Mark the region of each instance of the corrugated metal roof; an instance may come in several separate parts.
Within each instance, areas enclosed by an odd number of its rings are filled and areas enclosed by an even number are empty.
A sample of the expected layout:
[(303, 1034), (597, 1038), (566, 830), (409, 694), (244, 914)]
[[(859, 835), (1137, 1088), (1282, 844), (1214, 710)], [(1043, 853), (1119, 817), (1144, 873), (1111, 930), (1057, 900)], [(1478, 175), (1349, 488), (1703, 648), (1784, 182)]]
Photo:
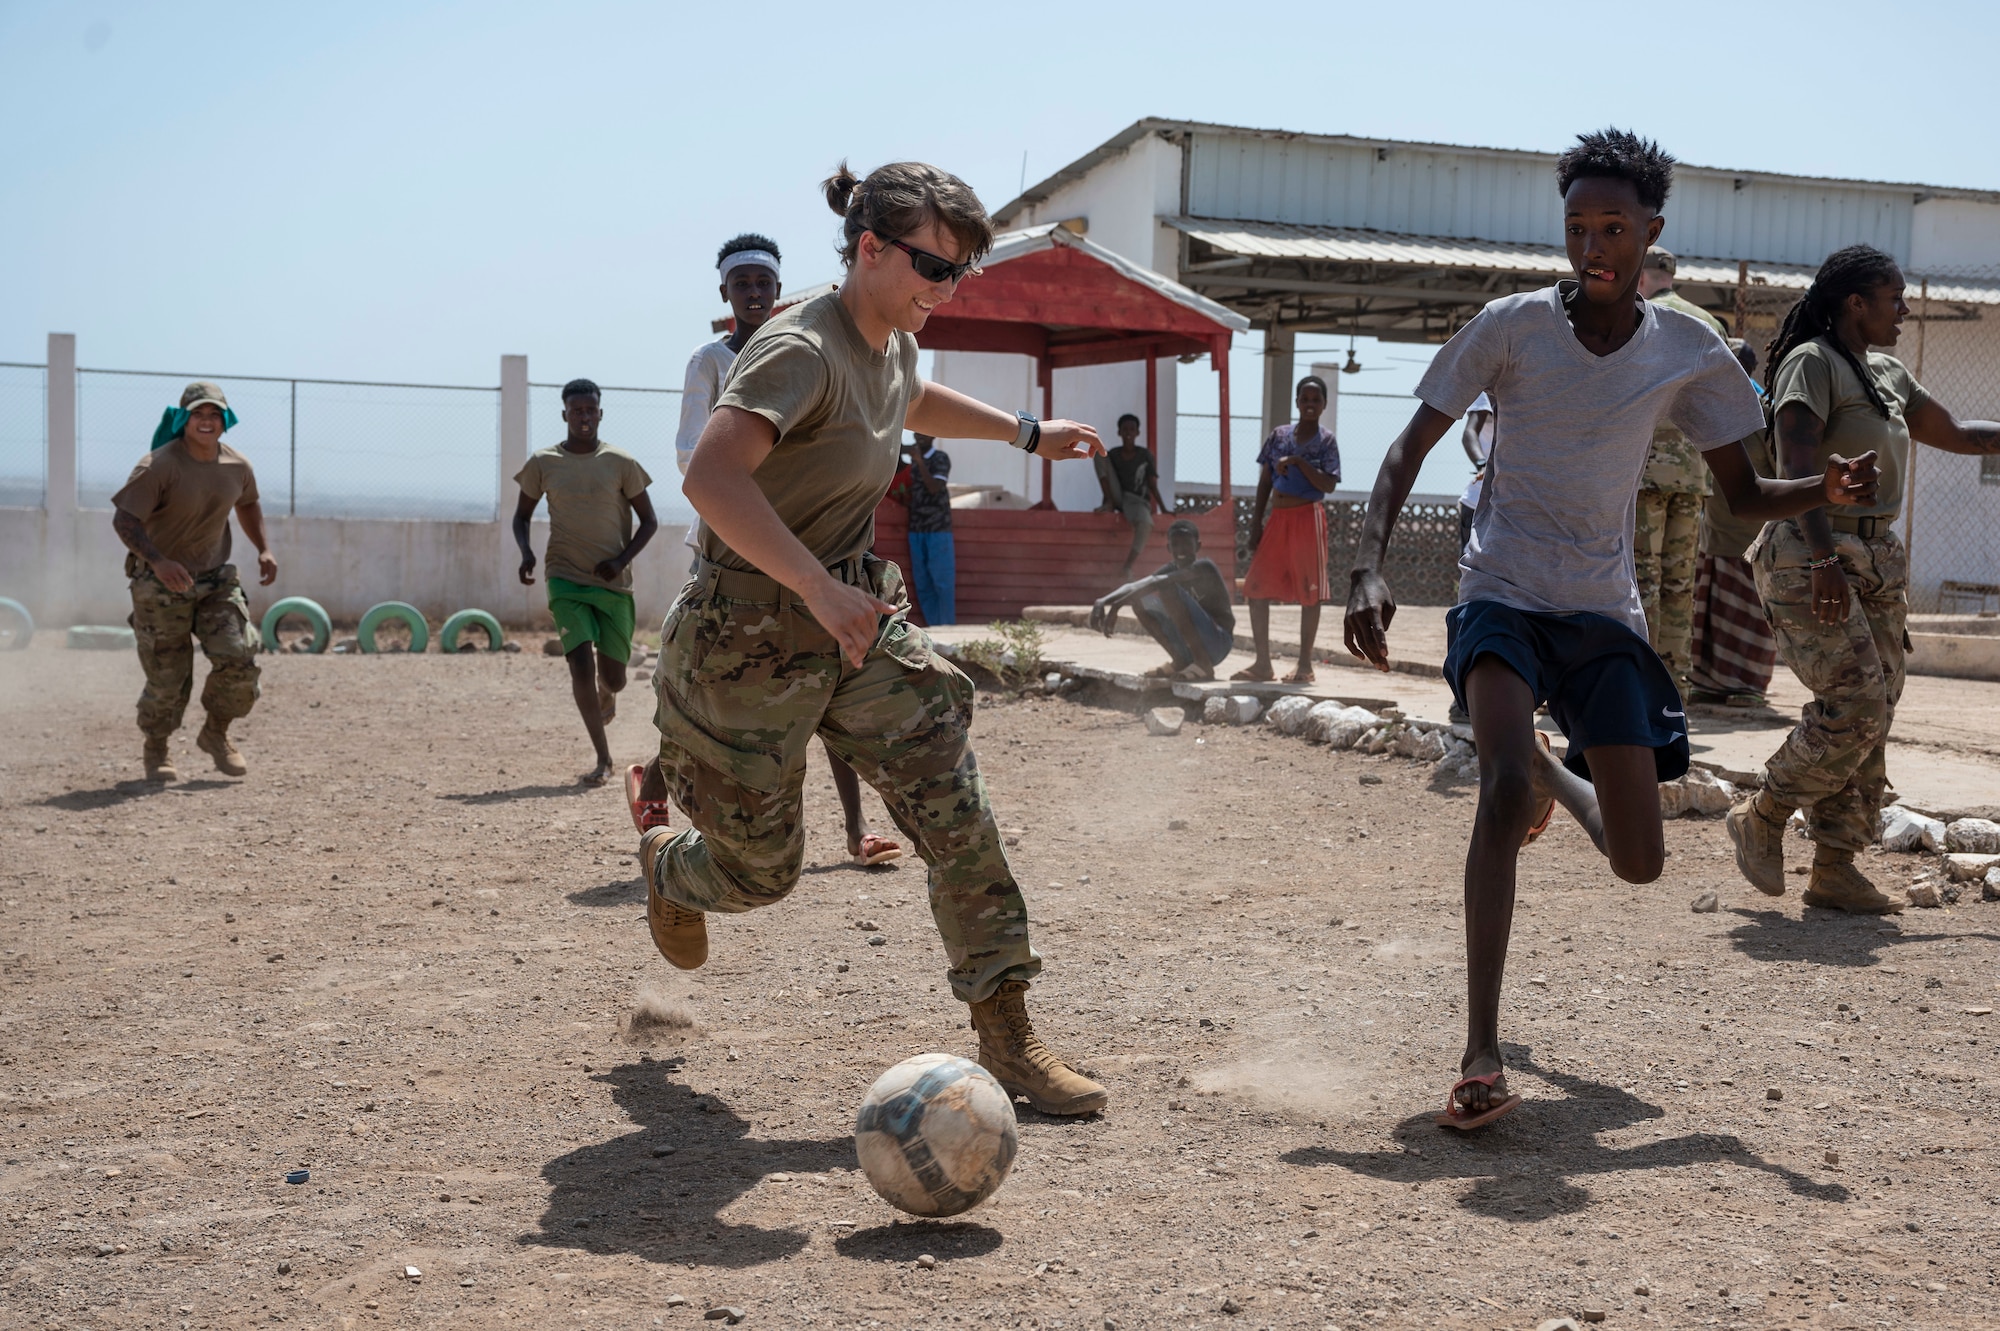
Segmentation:
[[(1554, 246), (1453, 239), (1445, 237), (1394, 234), (1372, 230), (1170, 216), (1162, 222), (1224, 254), (1257, 260), (1300, 260), (1435, 269), (1483, 270), (1559, 278), (1573, 275), (1565, 250)], [(2000, 305), (2000, 285), (1962, 278), (1931, 278), (1927, 294), (1934, 300)], [(1739, 279), (1735, 261), (1678, 256), (1677, 278), (1682, 282), (1734, 287)], [(1806, 266), (1750, 263), (1747, 274), (1754, 285), (1803, 291), (1811, 282), (1815, 269)], [(1257, 279), (1246, 275), (1245, 283), (1254, 286)]]
[[(996, 220), (1009, 223), (1025, 207), (1045, 201), (1059, 189), (1085, 175), (1103, 161), (1122, 152), (1147, 134), (1184, 135), (1205, 134), (1271, 140), (1302, 145), (1427, 150), (1514, 160), (1544, 168), (1554, 161), (1555, 154), (1525, 150), (1286, 131), (1146, 116), (1136, 121), (1097, 147), (1026, 190), (993, 213)], [(1801, 176), (1770, 172), (1711, 167), (1682, 163), (1677, 169), (1677, 176), (1708, 175), (1735, 182), (1811, 187), (1832, 186), (1906, 193), (1927, 198), (1959, 199), (2000, 204), (2000, 191), (1850, 178)]]

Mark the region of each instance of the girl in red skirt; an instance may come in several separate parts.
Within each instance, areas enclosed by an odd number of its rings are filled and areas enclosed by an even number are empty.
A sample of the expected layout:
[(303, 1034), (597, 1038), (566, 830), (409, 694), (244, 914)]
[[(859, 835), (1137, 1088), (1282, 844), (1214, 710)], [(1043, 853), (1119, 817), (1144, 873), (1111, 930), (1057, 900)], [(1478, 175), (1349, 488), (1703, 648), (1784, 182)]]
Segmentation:
[(1232, 677), (1241, 681), (1271, 681), (1274, 677), (1270, 648), (1270, 606), (1277, 601), (1301, 606), (1299, 658), (1287, 682), (1310, 683), (1314, 680), (1313, 647), (1327, 584), (1327, 533), (1323, 499), (1340, 481), (1339, 451), (1334, 436), (1319, 425), (1329, 397), (1326, 385), (1318, 376), (1307, 376), (1298, 383), (1295, 400), (1299, 421), (1275, 428), (1259, 453), (1260, 476), (1251, 526), (1252, 559), (1245, 583), (1256, 652), (1256, 661)]

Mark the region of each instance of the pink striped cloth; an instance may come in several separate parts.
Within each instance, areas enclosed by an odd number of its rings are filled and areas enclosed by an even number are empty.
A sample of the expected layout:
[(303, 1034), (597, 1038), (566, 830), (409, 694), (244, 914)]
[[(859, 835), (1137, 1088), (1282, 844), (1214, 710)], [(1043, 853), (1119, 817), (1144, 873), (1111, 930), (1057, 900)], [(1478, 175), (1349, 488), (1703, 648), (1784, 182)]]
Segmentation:
[(1748, 562), (1741, 558), (1701, 555), (1697, 560), (1693, 599), (1692, 661), (1688, 680), (1694, 689), (1726, 694), (1747, 693), (1764, 694), (1771, 682), (1776, 656), (1776, 643), (1757, 592)]

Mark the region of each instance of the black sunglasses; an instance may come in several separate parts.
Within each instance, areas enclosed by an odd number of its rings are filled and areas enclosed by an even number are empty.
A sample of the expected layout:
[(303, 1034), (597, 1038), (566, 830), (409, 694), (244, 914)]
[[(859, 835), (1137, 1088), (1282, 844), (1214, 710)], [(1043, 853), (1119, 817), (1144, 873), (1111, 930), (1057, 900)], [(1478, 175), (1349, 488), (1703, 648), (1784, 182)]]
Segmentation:
[(967, 276), (981, 271), (974, 262), (954, 263), (940, 256), (907, 244), (900, 240), (882, 237), (890, 245), (906, 253), (910, 258), (914, 271), (927, 282), (957, 282)]

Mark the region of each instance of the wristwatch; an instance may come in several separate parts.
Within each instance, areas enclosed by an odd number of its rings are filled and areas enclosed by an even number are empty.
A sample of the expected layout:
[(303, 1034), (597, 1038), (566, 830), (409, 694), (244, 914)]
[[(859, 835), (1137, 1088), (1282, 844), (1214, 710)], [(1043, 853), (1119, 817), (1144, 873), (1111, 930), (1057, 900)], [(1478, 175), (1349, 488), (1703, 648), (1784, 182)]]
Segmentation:
[(1018, 413), (1019, 429), (1013, 442), (1014, 446), (1025, 451), (1032, 452), (1039, 443), (1040, 433), (1040, 422), (1035, 416), (1023, 411)]

